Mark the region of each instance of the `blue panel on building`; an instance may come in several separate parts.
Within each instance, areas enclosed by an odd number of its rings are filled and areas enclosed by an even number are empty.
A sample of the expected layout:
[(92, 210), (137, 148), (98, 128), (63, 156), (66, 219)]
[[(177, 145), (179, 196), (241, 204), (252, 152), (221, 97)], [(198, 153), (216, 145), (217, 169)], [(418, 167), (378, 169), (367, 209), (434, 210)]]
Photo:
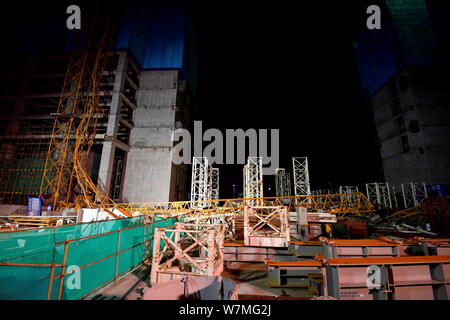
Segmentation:
[(429, 194), (433, 194), (439, 196), (447, 196), (447, 185), (441, 184), (435, 184), (433, 185), (427, 185), (427, 190)]
[(27, 209), (28, 215), (33, 216), (41, 216), (42, 214), (42, 199), (38, 197), (28, 197), (28, 204)]
[(127, 49), (131, 51), (143, 69), (181, 69), (183, 65), (184, 42), (185, 36), (185, 28), (187, 16), (187, 4), (183, 1), (175, 1), (144, 3), (135, 1), (128, 4), (128, 11), (126, 16), (121, 25), (119, 34), (116, 45), (116, 49)]
[(431, 17), (442, 19), (442, 17), (432, 13), (438, 8), (423, 0), (405, 0), (401, 2), (392, 0), (386, 0), (386, 6), (382, 8), (381, 30), (369, 30), (364, 26), (357, 36), (356, 51), (357, 60), (360, 72), (360, 80), (367, 97), (372, 95), (376, 91), (402, 68), (406, 66), (434, 64), (439, 62), (438, 41), (436, 34), (433, 30), (433, 23), (441, 26), (438, 21), (431, 21)]

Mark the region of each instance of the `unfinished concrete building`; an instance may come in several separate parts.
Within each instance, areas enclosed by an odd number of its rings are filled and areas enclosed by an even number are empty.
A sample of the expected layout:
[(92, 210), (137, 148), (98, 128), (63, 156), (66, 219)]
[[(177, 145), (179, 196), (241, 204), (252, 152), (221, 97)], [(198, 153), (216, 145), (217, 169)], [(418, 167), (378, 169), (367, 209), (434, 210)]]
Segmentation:
[[(86, 166), (93, 182), (115, 202), (141, 202), (187, 200), (189, 176), (186, 165), (173, 165), (172, 160), (172, 136), (175, 128), (190, 128), (194, 106), (196, 70), (196, 42), (194, 29), (190, 22), (188, 8), (182, 0), (171, 3), (128, 4), (122, 20), (116, 22), (118, 26), (114, 48), (110, 51), (102, 76), (99, 95), (100, 99), (96, 115), (95, 140)], [(0, 58), (0, 171), (0, 203), (13, 204), (26, 204), (29, 196), (38, 196), (42, 179), (47, 153), (69, 58), (69, 53), (32, 55), (25, 52), (21, 56)], [(159, 18), (163, 13), (164, 19)]]
[(378, 136), (381, 146), (381, 152), (385, 176), (387, 181), (398, 184), (407, 181), (423, 181), (428, 184), (450, 184), (450, 114), (450, 85), (445, 86), (439, 81), (445, 77), (435, 77), (440, 71), (429, 66), (425, 68), (418, 66), (404, 68), (399, 74), (389, 81), (370, 98), (377, 127)]

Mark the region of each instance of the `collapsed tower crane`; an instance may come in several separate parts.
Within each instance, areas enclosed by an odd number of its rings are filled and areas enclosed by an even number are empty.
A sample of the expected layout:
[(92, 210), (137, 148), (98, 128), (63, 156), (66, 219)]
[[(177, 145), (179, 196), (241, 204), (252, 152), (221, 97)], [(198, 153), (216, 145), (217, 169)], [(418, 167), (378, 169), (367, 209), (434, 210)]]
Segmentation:
[[(262, 162), (262, 157), (248, 157), (247, 163), (244, 167), (244, 198), (263, 198), (263, 185)], [(248, 205), (259, 205), (262, 199), (253, 199), (251, 200), (247, 200)]]
[(114, 15), (118, 8), (113, 8), (105, 18), (95, 14), (89, 19), (92, 23), (79, 29), (70, 57), (56, 113), (50, 142), (48, 149), (42, 178), (39, 191), (39, 197), (47, 199), (48, 205), (52, 205), (55, 210), (70, 206), (75, 201), (80, 202), (89, 207), (93, 206), (95, 201), (105, 204), (113, 202), (108, 195), (97, 187), (86, 170), (86, 162), (91, 148), (94, 143), (97, 120), (97, 111), (102, 74), (112, 43), (114, 31)]
[[(292, 157), (293, 165), (294, 189), (295, 196), (300, 196), (304, 195), (308, 196), (311, 195), (309, 175), (308, 161), (308, 157)], [(301, 202), (305, 202), (308, 200), (306, 198), (301, 200)]]

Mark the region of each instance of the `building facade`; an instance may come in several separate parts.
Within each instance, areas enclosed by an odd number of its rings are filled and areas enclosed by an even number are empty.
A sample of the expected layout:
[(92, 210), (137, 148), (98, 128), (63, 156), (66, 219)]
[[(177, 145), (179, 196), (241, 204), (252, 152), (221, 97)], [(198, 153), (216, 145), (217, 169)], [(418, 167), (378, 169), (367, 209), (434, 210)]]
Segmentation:
[(450, 6), (443, 1), (435, 0), (387, 0), (380, 2), (382, 15), (381, 30), (360, 29), (355, 46), (362, 87), (373, 113), (375, 121), (385, 177), (385, 181), (395, 184), (413, 181), (431, 184), (450, 184), (450, 83), (447, 75), (449, 70), (450, 26), (448, 19), (450, 12)]

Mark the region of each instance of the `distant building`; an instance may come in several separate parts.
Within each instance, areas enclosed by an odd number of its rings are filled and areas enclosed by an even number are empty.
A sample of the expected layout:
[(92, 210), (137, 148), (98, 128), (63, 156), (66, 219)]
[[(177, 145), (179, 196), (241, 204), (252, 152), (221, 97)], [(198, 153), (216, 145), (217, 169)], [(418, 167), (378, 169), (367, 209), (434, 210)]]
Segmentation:
[(369, 101), (374, 115), (386, 181), (395, 184), (412, 181), (416, 182), (423, 181), (429, 184), (450, 184), (450, 88), (449, 73), (450, 23), (448, 18), (450, 14), (450, 5), (448, 1), (430, 0), (384, 0), (382, 7), (382, 23), (381, 30), (369, 30), (365, 27), (359, 32), (355, 46), (356, 54), (360, 72), (361, 83), (366, 97)]
[[(190, 176), (185, 165), (173, 165), (172, 160), (172, 135), (176, 127), (190, 129), (195, 105), (197, 44), (188, 6), (184, 1), (154, 1), (147, 3), (136, 1), (127, 2), (124, 19), (118, 22), (116, 48), (110, 54), (102, 83), (97, 118), (96, 137), (88, 163), (89, 172), (94, 182), (115, 201), (130, 202), (173, 201), (187, 199)], [(58, 48), (55, 44), (47, 52), (41, 46), (38, 51), (24, 45), (12, 48), (0, 58), (0, 203), (25, 204), (28, 197), (38, 194), (48, 147), (52, 131), (54, 118), (51, 114), (56, 112), (69, 55), (60, 47), (66, 42), (56, 23), (54, 30), (58, 37), (52, 37), (50, 27), (45, 37), (62, 39)], [(23, 52), (14, 52), (18, 48)], [(29, 37), (33, 37), (31, 29)]]

